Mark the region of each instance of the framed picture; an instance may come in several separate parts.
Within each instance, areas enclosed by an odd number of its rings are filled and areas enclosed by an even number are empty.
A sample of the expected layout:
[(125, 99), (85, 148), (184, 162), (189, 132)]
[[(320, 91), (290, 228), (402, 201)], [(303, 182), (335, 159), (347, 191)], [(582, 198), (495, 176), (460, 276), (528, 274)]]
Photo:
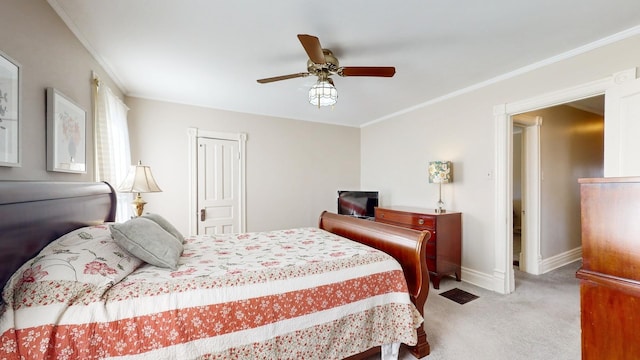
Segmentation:
[(0, 51), (0, 166), (18, 167), (21, 166), (21, 155), (20, 151), (21, 147), (20, 141), (21, 137), (21, 101), (20, 94), (21, 90), (20, 75), (21, 70), (20, 65)]
[(79, 106), (77, 104), (54, 88), (47, 88), (47, 170), (51, 171), (75, 173), (86, 173), (86, 111)]

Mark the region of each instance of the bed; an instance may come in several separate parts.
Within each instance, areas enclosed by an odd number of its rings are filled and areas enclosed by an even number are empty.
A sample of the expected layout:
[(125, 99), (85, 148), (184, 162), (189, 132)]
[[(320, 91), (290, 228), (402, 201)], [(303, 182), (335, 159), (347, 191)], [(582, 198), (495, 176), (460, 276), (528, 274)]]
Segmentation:
[[(426, 356), (430, 349), (421, 321), (428, 288), (425, 248), (429, 234), (329, 213), (321, 214), (318, 227), (232, 235), (186, 237), (175, 269), (152, 266), (114, 245), (110, 223), (115, 217), (115, 193), (107, 183), (0, 181), (0, 283), (4, 289), (0, 313), (0, 358), (172, 358), (214, 359), (219, 358), (351, 358), (367, 358), (381, 349), (393, 359), (399, 342), (409, 344), (409, 350), (419, 358)], [(238, 262), (237, 249), (244, 249)]]

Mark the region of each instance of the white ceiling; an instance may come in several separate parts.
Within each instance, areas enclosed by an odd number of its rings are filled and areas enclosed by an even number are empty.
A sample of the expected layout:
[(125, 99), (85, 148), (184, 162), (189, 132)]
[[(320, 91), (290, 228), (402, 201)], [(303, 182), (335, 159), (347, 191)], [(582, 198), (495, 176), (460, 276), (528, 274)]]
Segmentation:
[[(410, 0), (394, 2), (378, 0), (324, 1), (282, 0), (263, 1), (253, 0), (48, 0), (52, 7), (105, 68), (127, 95), (248, 113), (319, 122), (357, 126), (381, 119), (453, 92), (497, 77), (615, 35), (640, 24), (640, 0), (486, 0)], [(333, 77), (339, 96), (336, 107), (318, 109), (307, 102), (308, 90), (315, 82), (315, 77), (296, 78), (268, 84), (257, 84), (257, 79), (306, 71), (307, 56), (296, 36), (301, 33), (318, 36), (323, 47), (331, 49), (343, 66), (396, 66), (396, 74), (393, 78)]]

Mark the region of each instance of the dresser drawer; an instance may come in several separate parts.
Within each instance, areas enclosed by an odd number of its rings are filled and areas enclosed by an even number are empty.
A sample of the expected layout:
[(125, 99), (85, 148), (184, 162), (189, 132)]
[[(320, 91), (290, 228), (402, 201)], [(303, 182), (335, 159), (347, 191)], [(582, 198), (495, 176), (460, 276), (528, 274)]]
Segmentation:
[(434, 230), (436, 218), (432, 216), (421, 214), (414, 214), (403, 212), (397, 212), (376, 208), (375, 213), (376, 222), (377, 221), (412, 228), (418, 230)]
[(435, 289), (439, 288), (440, 279), (444, 276), (455, 275), (457, 281), (461, 281), (461, 213), (457, 212), (437, 213), (431, 210), (404, 207), (384, 208), (375, 207), (375, 221), (416, 230), (428, 230), (431, 234), (426, 246), (425, 253), (427, 266)]

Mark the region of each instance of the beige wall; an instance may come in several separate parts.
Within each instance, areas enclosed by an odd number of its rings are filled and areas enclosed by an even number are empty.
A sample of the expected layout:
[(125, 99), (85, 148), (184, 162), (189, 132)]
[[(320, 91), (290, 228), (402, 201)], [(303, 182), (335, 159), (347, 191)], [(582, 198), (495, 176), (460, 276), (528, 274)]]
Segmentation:
[(493, 279), (496, 261), (495, 238), (494, 230), (495, 188), (493, 173), (496, 159), (494, 106), (529, 99), (543, 94), (568, 88), (605, 78), (616, 72), (640, 66), (640, 36), (636, 36), (540, 68), (397, 116), (386, 121), (371, 124), (362, 129), (362, 188), (380, 188), (384, 190), (383, 203), (387, 205), (401, 205), (433, 207), (438, 198), (437, 187), (427, 183), (426, 168), (429, 160), (453, 160), (455, 180), (443, 187), (443, 199), (447, 208), (463, 212), (463, 275), (471, 273), (477, 278)]
[(453, 182), (442, 186), (442, 194), (446, 209), (462, 212), (463, 234), (462, 266), (480, 271), (488, 271), (494, 266), (493, 231), (492, 226), (494, 206), (494, 183), (487, 173), (493, 171), (494, 146), (492, 108), (488, 99), (479, 100), (468, 94), (382, 122), (362, 128), (362, 187), (367, 188), (381, 188), (381, 205), (399, 205), (424, 207), (433, 209), (438, 199), (438, 185), (428, 183), (427, 165), (430, 160), (448, 160), (453, 162)]
[[(93, 119), (91, 89), (91, 72), (96, 71), (105, 83), (109, 84), (117, 95), (121, 92), (111, 81), (102, 68), (81, 44), (45, 0), (2, 0), (0, 15), (0, 50), (20, 64), (22, 72), (22, 137), (22, 167), (16, 168), (0, 167), (0, 180), (49, 180), (72, 181), (90, 181), (94, 180), (93, 141)], [(54, 87), (80, 105), (87, 113), (87, 174), (72, 174), (46, 171), (46, 123), (45, 92), (47, 87)]]
[(188, 171), (188, 140), (187, 129), (192, 127), (210, 131), (247, 134), (247, 231), (258, 231), (305, 226), (316, 226), (320, 213), (324, 210), (336, 211), (336, 191), (340, 189), (358, 189), (360, 180), (360, 130), (355, 128), (252, 115), (129, 97), (126, 101), (131, 110), (128, 115), (133, 161), (141, 160), (152, 168), (153, 174), (164, 192), (143, 195), (148, 202), (144, 210), (162, 214), (169, 219), (184, 233), (188, 233), (188, 206), (189, 194)]
[(580, 199), (579, 178), (602, 177), (604, 166), (604, 120), (602, 116), (583, 111), (567, 106), (557, 106), (529, 113), (533, 115), (542, 117), (543, 121), (540, 131), (541, 172), (542, 176), (541, 189), (541, 240), (540, 247), (542, 258), (544, 259), (581, 247)]

